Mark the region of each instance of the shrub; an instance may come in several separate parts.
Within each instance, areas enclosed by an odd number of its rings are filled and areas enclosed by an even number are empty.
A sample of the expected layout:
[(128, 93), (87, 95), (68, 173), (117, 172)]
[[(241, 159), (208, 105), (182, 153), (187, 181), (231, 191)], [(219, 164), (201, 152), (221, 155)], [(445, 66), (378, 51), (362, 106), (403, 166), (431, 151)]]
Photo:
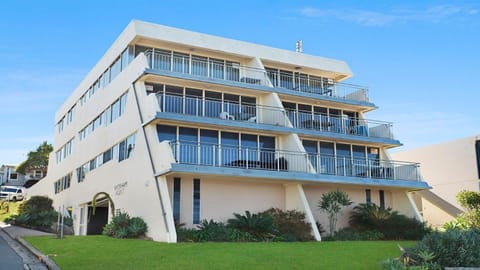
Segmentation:
[(469, 191), (463, 190), (457, 194), (456, 198), (459, 203), (463, 207), (467, 210), (466, 212), (461, 214), (454, 220), (443, 225), (444, 229), (466, 229), (475, 228), (480, 229), (480, 192)]
[(425, 224), (413, 218), (411, 218), (398, 214), (398, 212), (394, 211), (390, 208), (383, 208), (373, 204), (369, 205), (365, 204), (356, 205), (351, 213), (349, 222), (352, 229), (359, 232), (372, 231), (380, 232), (385, 240), (419, 240), (427, 233), (431, 231)]
[(227, 227), (224, 223), (220, 222), (216, 222), (211, 219), (210, 221), (202, 220), (198, 227), (197, 237), (197, 241), (203, 241), (224, 242), (231, 241), (232, 229)]
[(415, 246), (407, 250), (407, 252), (414, 261), (421, 261), (421, 253), (431, 253), (435, 256), (430, 262), (435, 263), (442, 267), (480, 267), (480, 230), (476, 229), (464, 230), (453, 229), (445, 232), (433, 232), (427, 235)]
[(229, 227), (236, 229), (242, 232), (246, 232), (250, 234), (256, 241), (265, 241), (270, 239), (274, 237), (273, 233), (274, 229), (273, 218), (265, 213), (252, 214), (248, 211), (245, 211), (245, 216), (234, 212), (234, 218), (228, 220), (227, 222)]
[(111, 222), (105, 225), (103, 229), (103, 234), (109, 236), (117, 238), (135, 238), (139, 237), (144, 236), (148, 229), (147, 224), (141, 218), (137, 217), (130, 218), (130, 216), (126, 213), (120, 213), (112, 218)]
[(355, 206), (353, 210), (350, 215), (349, 223), (352, 228), (358, 231), (363, 231), (367, 230), (376, 229), (384, 226), (387, 220), (393, 215), (398, 215), (398, 213), (390, 208), (384, 208), (380, 207), (375, 204), (360, 204)]
[(196, 229), (190, 228), (183, 228), (183, 224), (176, 227), (177, 235), (177, 241), (180, 242), (233, 242), (238, 242), (257, 241), (252, 235), (247, 232), (243, 232), (237, 229), (227, 226), (221, 222), (216, 222), (213, 220), (208, 221), (203, 219)]
[(177, 234), (177, 242), (197, 242), (198, 237), (197, 236), (198, 230), (189, 228), (178, 227), (176, 230)]
[(262, 213), (272, 217), (273, 221), (274, 228), (274, 233), (277, 237), (281, 237), (285, 241), (306, 241), (313, 240), (311, 233), (311, 227), (309, 223), (305, 222), (305, 214), (301, 212), (294, 210), (288, 210), (284, 211), (280, 209), (276, 208), (272, 208)]
[(42, 230), (49, 231), (50, 226), (57, 220), (57, 213), (52, 206), (53, 202), (50, 198), (43, 196), (32, 196), (30, 199), (24, 202), (19, 206), (18, 211), (18, 215), (13, 215), (5, 221), (10, 224), (15, 225), (36, 229)]
[(332, 238), (329, 240), (340, 241), (375, 241), (383, 239), (384, 237), (382, 233), (378, 231), (370, 231), (358, 232), (348, 228), (345, 228), (340, 230), (336, 232)]

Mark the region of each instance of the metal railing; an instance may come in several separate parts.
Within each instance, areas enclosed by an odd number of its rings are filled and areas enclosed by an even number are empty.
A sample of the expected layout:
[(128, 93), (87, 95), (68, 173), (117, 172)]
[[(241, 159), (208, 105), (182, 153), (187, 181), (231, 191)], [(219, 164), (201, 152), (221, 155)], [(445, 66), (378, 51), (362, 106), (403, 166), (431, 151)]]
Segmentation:
[(270, 72), (263, 69), (243, 66), (233, 62), (213, 60), (205, 57), (192, 56), (174, 53), (173, 54), (161, 50), (149, 49), (144, 52), (150, 68), (163, 70), (202, 77), (230, 81), (267, 86), (279, 87), (302, 92), (335, 97), (342, 99), (369, 102), (368, 91), (366, 87), (351, 84), (337, 83), (323, 78), (312, 76), (299, 76), (291, 74)]
[(375, 137), (392, 139), (394, 138), (392, 130), (393, 124), (389, 122), (380, 121), (354, 118), (351, 118), (345, 115), (343, 116), (334, 116), (320, 113), (316, 113), (291, 109), (286, 109), (286, 113), (293, 126), (297, 128), (318, 130), (321, 131), (338, 133), (350, 135), (370, 137)]
[(170, 145), (177, 163), (217, 167), (228, 167), (258, 170), (281, 171), (356, 177), (379, 179), (421, 181), (418, 163), (403, 162), (387, 160), (377, 160), (357, 159), (348, 157), (334, 156), (268, 149), (244, 148), (223, 145), (187, 142), (171, 141)]
[(392, 131), (392, 123), (373, 120), (347, 118), (338, 116), (329, 116), (325, 114), (308, 112), (246, 103), (242, 104), (225, 101), (192, 96), (179, 96), (162, 93), (157, 95), (159, 105), (162, 112), (176, 113), (201, 117), (214, 118), (226, 120), (246, 121), (263, 124), (288, 127), (290, 122), (294, 128), (307, 129), (358, 136), (386, 138), (390, 139), (394, 138)]
[(218, 61), (205, 58), (192, 56), (191, 58), (187, 55), (177, 55), (154, 50), (146, 50), (144, 53), (151, 68), (192, 75), (201, 77), (252, 84), (270, 86), (265, 70), (249, 67), (241, 66), (237, 63)]
[(297, 74), (281, 72), (277, 72), (276, 70), (267, 70), (268, 76), (273, 86), (276, 87), (288, 89), (301, 92), (334, 97), (350, 100), (369, 102), (368, 91), (367, 87), (357, 85), (342, 83), (335, 83), (331, 80), (324, 78), (313, 76), (309, 76), (305, 74)]
[(157, 94), (158, 103), (162, 112), (166, 112), (182, 114), (195, 116), (228, 120), (243, 121), (280, 126), (288, 126), (288, 121), (284, 109), (274, 107), (245, 103), (241, 104), (233, 102), (211, 99), (204, 99), (201, 97), (168, 95), (168, 94), (163, 93), (161, 94)]

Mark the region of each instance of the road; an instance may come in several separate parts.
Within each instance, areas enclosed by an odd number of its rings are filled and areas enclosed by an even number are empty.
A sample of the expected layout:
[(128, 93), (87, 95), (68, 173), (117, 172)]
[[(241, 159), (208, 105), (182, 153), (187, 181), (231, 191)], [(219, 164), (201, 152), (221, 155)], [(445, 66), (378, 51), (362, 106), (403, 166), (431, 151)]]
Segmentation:
[(22, 270), (26, 268), (24, 268), (23, 259), (14, 251), (3, 237), (0, 237), (0, 270)]

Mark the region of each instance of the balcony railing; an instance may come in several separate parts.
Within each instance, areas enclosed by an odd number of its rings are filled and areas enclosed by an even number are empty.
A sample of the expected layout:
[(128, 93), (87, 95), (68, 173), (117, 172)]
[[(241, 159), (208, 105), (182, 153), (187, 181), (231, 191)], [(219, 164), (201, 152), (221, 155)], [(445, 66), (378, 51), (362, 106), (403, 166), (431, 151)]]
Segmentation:
[(212, 99), (204, 99), (201, 97), (183, 96), (179, 96), (163, 94), (158, 94), (157, 97), (161, 112), (175, 113), (179, 114), (190, 115), (198, 117), (213, 118), (226, 120), (243, 121), (280, 126), (288, 126), (288, 120), (283, 109), (274, 107), (245, 103), (241, 104), (232, 102)]
[(244, 121), (263, 124), (288, 127), (290, 122), (294, 128), (315, 130), (356, 136), (371, 137), (394, 139), (392, 131), (392, 124), (388, 122), (362, 119), (356, 119), (332, 116), (316, 113), (293, 110), (247, 103), (241, 104), (237, 103), (211, 99), (204, 99), (201, 97), (168, 95), (163, 93), (157, 95), (159, 105), (162, 112), (174, 113), (194, 116), (227, 120)]
[(200, 144), (188, 142), (181, 142), (175, 141), (170, 143), (175, 158), (177, 163), (217, 167), (227, 167), (260, 170), (294, 172), (367, 178), (380, 179), (420, 181), (419, 166), (417, 163), (402, 162), (386, 160), (375, 160), (357, 159), (348, 157), (334, 156), (268, 149), (243, 148), (213, 144)]
[(268, 70), (267, 73), (270, 80), (273, 86), (292, 90), (302, 92), (326, 96), (330, 96), (350, 100), (369, 102), (368, 91), (367, 87), (343, 83), (335, 83), (331, 80), (315, 76), (309, 76), (305, 74), (297, 74), (282, 72), (278, 72), (275, 70)]
[(144, 52), (150, 67), (150, 68), (163, 70), (202, 77), (222, 80), (240, 82), (242, 83), (269, 86), (269, 81), (266, 73), (264, 70), (250, 67), (241, 66), (237, 63), (218, 61), (212, 60), (207, 58), (193, 57), (190, 58), (189, 55), (178, 55), (166, 53), (162, 51), (148, 50)]
[(394, 139), (392, 128), (392, 123), (380, 121), (354, 118), (350, 118), (346, 115), (342, 116), (335, 116), (319, 113), (315, 113), (290, 109), (285, 109), (288, 117), (293, 126), (297, 128), (308, 129), (345, 134), (350, 135)]
[(162, 51), (153, 49), (149, 49), (144, 52), (150, 67), (150, 68), (185, 74), (207, 78), (231, 81), (249, 84), (277, 87), (302, 92), (325, 96), (329, 96), (349, 100), (369, 102), (368, 93), (368, 89), (365, 87), (349, 84), (330, 82), (322, 78), (313, 76), (305, 78), (296, 76), (292, 74), (280, 74), (268, 72), (262, 69), (242, 66), (237, 63), (218, 61), (206, 58), (179, 54), (172, 54)]

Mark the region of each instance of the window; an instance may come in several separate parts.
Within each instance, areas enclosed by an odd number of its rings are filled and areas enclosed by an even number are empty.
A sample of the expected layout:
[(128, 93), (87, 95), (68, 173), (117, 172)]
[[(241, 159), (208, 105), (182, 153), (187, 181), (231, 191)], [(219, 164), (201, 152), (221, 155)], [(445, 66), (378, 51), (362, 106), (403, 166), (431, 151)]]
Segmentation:
[(204, 76), (208, 76), (208, 58), (199, 56), (192, 56), (192, 60), (191, 65), (192, 67), (191, 74), (195, 75)]
[(171, 141), (176, 141), (176, 132), (177, 128), (175, 126), (157, 125), (157, 130), (159, 141), (161, 142), (166, 140)]
[(112, 158), (112, 150), (111, 148), (109, 149), (103, 153), (103, 163), (105, 163), (111, 160)]
[(477, 140), (476, 143), (476, 153), (477, 165), (478, 177), (480, 180), (480, 140)]
[(380, 206), (381, 208), (385, 208), (385, 194), (384, 190), (379, 190), (379, 200)]
[(225, 166), (239, 159), (238, 156), (239, 138), (239, 134), (237, 133), (225, 132), (221, 131), (221, 152), (222, 162)]
[(82, 167), (77, 168), (77, 179), (78, 183), (83, 182), (85, 178), (85, 173), (83, 169), (83, 165)]
[(57, 124), (58, 130), (59, 133), (63, 131), (64, 126), (64, 122), (65, 118), (64, 116)]
[(16, 173), (11, 173), (10, 176), (11, 181), (12, 180), (16, 180), (18, 178), (18, 174)]
[(201, 164), (210, 165), (215, 165), (218, 161), (218, 148), (216, 147), (218, 143), (218, 131), (214, 130), (209, 130), (201, 129), (200, 132), (200, 137), (201, 149), (200, 158)]
[(197, 163), (198, 151), (197, 146), (196, 148), (198, 137), (198, 129), (192, 128), (180, 127), (179, 130), (180, 152), (180, 162), (183, 162), (193, 164)]
[(178, 224), (180, 223), (180, 205), (181, 179), (179, 178), (175, 177), (173, 183), (173, 214), (175, 223)]
[[(323, 168), (320, 165), (319, 167), (320, 161), (318, 155), (317, 142), (315, 141), (303, 140), (302, 143), (306, 152), (307, 152), (311, 165), (318, 171), (316, 172), (322, 172), (321, 168)], [(319, 168), (320, 167), (320, 171)]]
[(336, 145), (337, 165), (337, 174), (340, 175), (351, 175), (351, 167), (350, 160), (351, 156), (350, 149), (350, 145), (344, 144), (338, 144)]
[(366, 194), (366, 204), (370, 206), (372, 204), (371, 197), (371, 190), (369, 189), (367, 189), (365, 190)]
[(133, 134), (123, 141), (118, 145), (119, 153), (119, 161), (121, 161), (127, 159), (132, 156), (134, 148), (135, 148), (135, 134)]
[(175, 52), (173, 54), (173, 70), (174, 72), (185, 73), (189, 73), (189, 66), (190, 58), (188, 54), (184, 54)]
[(126, 147), (126, 143), (127, 142), (123, 141), (119, 144), (119, 161), (123, 161), (125, 159)]
[(199, 224), (200, 222), (200, 179), (193, 179), (193, 224)]

